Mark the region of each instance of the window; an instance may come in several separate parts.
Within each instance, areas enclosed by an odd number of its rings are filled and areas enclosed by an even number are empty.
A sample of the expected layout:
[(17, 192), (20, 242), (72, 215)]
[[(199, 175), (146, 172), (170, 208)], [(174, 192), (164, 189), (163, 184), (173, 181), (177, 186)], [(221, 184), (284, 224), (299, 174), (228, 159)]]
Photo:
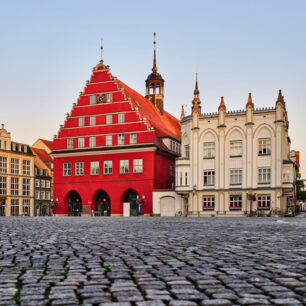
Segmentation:
[(12, 158), (11, 161), (11, 173), (14, 174), (19, 174), (19, 160), (17, 159)]
[(40, 187), (40, 180), (39, 179), (35, 179), (35, 187), (38, 188)]
[(90, 98), (90, 103), (91, 105), (96, 104), (96, 95), (91, 95)]
[(182, 186), (183, 182), (182, 176), (182, 172), (180, 172), (180, 186)]
[(108, 146), (112, 145), (112, 135), (106, 135), (106, 145)]
[(18, 216), (19, 214), (19, 200), (17, 199), (11, 199), (11, 216)]
[(258, 183), (261, 184), (266, 184), (270, 183), (271, 177), (271, 169), (269, 168), (259, 168), (258, 171)]
[(22, 195), (25, 196), (29, 196), (30, 194), (30, 179), (23, 179), (23, 190)]
[(5, 177), (1, 177), (0, 175), (0, 195), (6, 195), (7, 191), (7, 178)]
[(84, 137), (80, 137), (79, 139), (78, 137), (78, 146), (79, 148), (83, 148), (85, 143), (84, 141)]
[(242, 184), (242, 171), (241, 169), (235, 170), (231, 169), (230, 172), (230, 184), (233, 185), (238, 185)]
[(240, 195), (230, 195), (230, 209), (241, 209), (242, 205), (242, 196)]
[(67, 141), (67, 148), (73, 148), (73, 138), (68, 138)]
[(84, 163), (82, 162), (76, 162), (75, 171), (75, 175), (78, 176), (83, 176), (84, 174)]
[(92, 161), (91, 163), (91, 167), (90, 174), (93, 175), (99, 175), (99, 161)]
[(112, 124), (112, 114), (107, 114), (106, 117), (106, 124)]
[(112, 174), (112, 161), (104, 161), (104, 174)]
[(230, 155), (231, 157), (242, 156), (242, 141), (231, 141), (230, 144)]
[(189, 149), (189, 145), (185, 145), (184, 148), (184, 154), (185, 158), (188, 158), (189, 160), (189, 153), (190, 153)]
[(188, 185), (188, 174), (189, 173), (185, 172), (185, 185)]
[(136, 144), (137, 142), (137, 134), (135, 133), (131, 133), (130, 136), (130, 143), (132, 144)]
[(107, 103), (109, 103), (113, 101), (113, 94), (112, 93), (108, 93), (107, 96)]
[(43, 173), (43, 169), (39, 169), (39, 175), (41, 175), (42, 177)]
[(214, 158), (215, 156), (215, 143), (204, 143), (204, 158)]
[(124, 123), (124, 116), (125, 118), (124, 113), (119, 113), (118, 116), (118, 123)]
[(17, 178), (13, 178), (12, 176), (11, 181), (11, 195), (18, 195), (19, 193), (19, 179)]
[(259, 139), (259, 155), (270, 155), (271, 153), (271, 139), (269, 138), (267, 139)]
[(270, 209), (271, 201), (271, 196), (269, 195), (259, 195), (258, 198), (258, 209)]
[(84, 117), (80, 117), (79, 120), (79, 126), (82, 127), (84, 126)]
[(30, 161), (28, 160), (23, 160), (23, 175), (30, 175)]
[(118, 134), (118, 145), (121, 145), (125, 143), (125, 139), (124, 134)]
[(215, 171), (204, 171), (204, 185), (214, 185), (215, 183)]
[(50, 191), (46, 191), (46, 200), (50, 200), (51, 198)]
[(71, 163), (63, 163), (63, 176), (71, 176)]
[(45, 200), (45, 191), (41, 191), (41, 200)]
[(215, 204), (215, 197), (213, 196), (204, 196), (203, 199), (203, 210), (214, 210)]
[(30, 200), (28, 199), (23, 199), (22, 204), (23, 204), (22, 207), (22, 212), (24, 216), (30, 216)]
[(129, 173), (129, 160), (120, 160), (120, 174), (124, 174)]
[(0, 173), (7, 173), (7, 157), (0, 157)]
[(45, 180), (41, 180), (41, 188), (45, 188)]
[(7, 141), (4, 141), (4, 150), (8, 149), (7, 148)]
[(50, 180), (46, 180), (46, 188), (51, 188), (51, 184)]
[(90, 119), (90, 124), (91, 126), (96, 125), (96, 117), (95, 116), (91, 116)]
[(143, 171), (143, 159), (134, 159), (133, 162), (133, 172), (136, 173), (142, 173)]
[(95, 147), (96, 145), (96, 137), (94, 136), (90, 136), (89, 141), (89, 146), (91, 147)]
[(40, 198), (40, 192), (39, 191), (35, 191), (35, 199), (39, 200)]

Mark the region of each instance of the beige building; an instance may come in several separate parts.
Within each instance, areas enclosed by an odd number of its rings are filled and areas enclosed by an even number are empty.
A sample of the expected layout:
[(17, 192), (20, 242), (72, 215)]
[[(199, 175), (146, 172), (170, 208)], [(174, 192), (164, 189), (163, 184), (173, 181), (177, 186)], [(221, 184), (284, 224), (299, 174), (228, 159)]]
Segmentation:
[(252, 214), (261, 215), (284, 215), (292, 200), (295, 180), (295, 167), (290, 155), (290, 139), (287, 134), (289, 125), (284, 98), (280, 90), (275, 107), (255, 109), (250, 93), (245, 109), (237, 111), (227, 111), (222, 97), (217, 113), (202, 113), (197, 82), (196, 83), (191, 115), (185, 116), (183, 107), (181, 119), (182, 145), (181, 149), (182, 155), (176, 162), (176, 192), (182, 196), (182, 212), (189, 215), (212, 216), (240, 216)]
[(11, 139), (11, 134), (5, 129), (2, 123), (0, 131), (0, 216), (33, 216), (34, 194), (34, 156), (29, 146), (30, 145), (13, 142)]

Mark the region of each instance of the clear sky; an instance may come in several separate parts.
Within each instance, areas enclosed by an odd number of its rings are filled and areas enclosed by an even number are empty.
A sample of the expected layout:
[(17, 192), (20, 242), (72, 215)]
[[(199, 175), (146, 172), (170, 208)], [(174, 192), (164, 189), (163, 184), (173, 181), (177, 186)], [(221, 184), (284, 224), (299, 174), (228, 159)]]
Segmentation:
[(152, 67), (153, 43), (153, 32), (157, 31), (157, 62), (159, 70), (165, 80), (165, 108), (179, 118), (181, 105), (187, 105), (189, 111), (193, 95), (195, 72), (199, 72), (199, 88), (204, 112), (216, 112), (222, 95), (229, 110), (245, 108), (248, 93), (252, 92), (255, 107), (274, 106), (279, 89), (283, 90), (287, 106), (290, 124), (289, 133), (292, 140), (292, 148), (301, 151), (303, 177), (306, 178), (306, 114), (305, 110), (306, 82), (306, 1), (258, 0), (170, 1), (125, 1), (78, 1), (74, 0), (48, 1), (0, 0), (0, 120), (12, 134), (14, 140), (31, 144), (38, 138), (51, 139), (65, 119), (65, 115), (77, 99), (91, 73), (92, 68), (100, 58), (100, 38), (103, 37), (105, 63), (110, 65), (112, 73), (134, 89), (144, 94), (144, 82)]

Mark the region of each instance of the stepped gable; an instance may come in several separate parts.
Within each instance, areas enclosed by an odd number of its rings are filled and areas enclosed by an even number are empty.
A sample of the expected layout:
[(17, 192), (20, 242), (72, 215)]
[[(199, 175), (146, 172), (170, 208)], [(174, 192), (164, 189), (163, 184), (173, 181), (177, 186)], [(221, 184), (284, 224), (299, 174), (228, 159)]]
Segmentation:
[(37, 155), (44, 163), (51, 162), (53, 161), (51, 157), (45, 150), (32, 147), (31, 146), (31, 150), (35, 153), (33, 154)]
[(153, 127), (156, 131), (156, 135), (159, 137), (166, 137), (170, 136), (180, 141), (181, 137), (180, 124), (179, 120), (165, 111), (164, 111), (162, 116), (156, 108), (150, 101), (118, 79), (119, 85), (124, 88), (125, 92), (134, 104), (135, 107), (137, 107), (141, 115), (147, 119), (151, 127)]

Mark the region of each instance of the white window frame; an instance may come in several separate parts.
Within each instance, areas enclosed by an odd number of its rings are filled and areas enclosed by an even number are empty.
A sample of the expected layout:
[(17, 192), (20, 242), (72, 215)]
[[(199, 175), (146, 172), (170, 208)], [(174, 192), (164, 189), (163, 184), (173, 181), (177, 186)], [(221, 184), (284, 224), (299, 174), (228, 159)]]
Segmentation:
[(260, 138), (262, 139), (258, 139), (258, 155), (262, 156), (263, 155), (271, 155), (271, 138)]
[(35, 199), (38, 200), (40, 199), (40, 191), (36, 190), (35, 193)]
[(113, 94), (111, 93), (107, 93), (107, 103), (109, 103), (113, 102)]
[(11, 158), (11, 174), (19, 174), (19, 159), (13, 158)]
[(204, 142), (203, 147), (203, 148), (204, 159), (211, 159), (215, 158), (215, 143), (213, 142)]
[(45, 180), (41, 180), (41, 188), (45, 188)]
[(186, 145), (184, 145), (184, 157), (188, 159), (190, 158), (190, 145), (188, 144)]
[(208, 210), (214, 210), (215, 208), (215, 196), (213, 195), (204, 195), (202, 198), (202, 207), (203, 211)]
[(136, 144), (137, 142), (137, 133), (131, 133), (130, 136), (130, 144)]
[(22, 183), (22, 195), (25, 196), (30, 196), (30, 179), (27, 179), (23, 178)]
[(19, 179), (14, 177), (11, 177), (11, 195), (16, 196), (20, 195), (19, 194)]
[(96, 102), (97, 98), (96, 100), (96, 95), (91, 95), (90, 98), (90, 105), (95, 105), (97, 101)]
[(103, 169), (105, 175), (109, 175), (113, 173), (113, 164), (112, 160), (106, 160), (105, 162), (104, 160), (103, 167), (104, 171)]
[(113, 122), (112, 117), (113, 119), (113, 115), (111, 114), (107, 114), (106, 117), (106, 124), (112, 124)]
[(258, 195), (257, 198), (257, 203), (258, 209), (270, 209), (271, 205), (271, 195), (269, 194), (261, 194), (263, 195)]
[(122, 134), (118, 134), (118, 140), (117, 141), (118, 145), (124, 145), (125, 143), (125, 135), (121, 133)]
[(258, 184), (270, 184), (271, 182), (271, 168), (258, 168)]
[(143, 173), (143, 159), (134, 159), (133, 162), (133, 173)]
[(90, 116), (90, 126), (92, 126), (96, 125), (96, 116)]
[(78, 148), (84, 148), (85, 146), (85, 138), (83, 137), (79, 137), (78, 140)]
[(6, 195), (7, 193), (7, 177), (3, 176), (0, 176), (0, 195)]
[(19, 216), (19, 199), (11, 199), (11, 216)]
[(29, 176), (30, 174), (30, 160), (24, 160), (22, 161), (23, 167), (23, 175)]
[(230, 209), (241, 209), (242, 207), (242, 195), (240, 194), (236, 195), (230, 195), (229, 197)]
[(230, 169), (230, 185), (241, 185), (242, 183), (242, 169)]
[(118, 116), (118, 123), (124, 123), (125, 121), (125, 114), (123, 113), (119, 113)]
[(99, 175), (99, 161), (91, 161), (90, 166), (90, 174), (93, 175)]
[(71, 176), (71, 163), (63, 163), (63, 176)]
[(236, 140), (234, 141), (230, 141), (230, 157), (241, 157), (242, 155), (242, 141), (240, 140)]
[(7, 157), (1, 156), (0, 157), (0, 173), (7, 173)]
[(84, 162), (76, 162), (75, 165), (75, 175), (78, 176), (83, 176), (84, 174)]
[(84, 117), (79, 117), (78, 121), (79, 125), (79, 127), (83, 127), (85, 125), (85, 121)]
[(203, 175), (203, 182), (204, 186), (214, 186), (215, 184), (215, 170), (204, 170)]
[(67, 138), (67, 148), (69, 149), (73, 148), (73, 138)]
[(111, 146), (112, 144), (112, 135), (106, 135), (106, 146)]
[(89, 147), (95, 147), (96, 145), (96, 137), (94, 136), (90, 136), (89, 139)]
[(46, 180), (46, 188), (51, 188), (51, 184), (50, 180)]
[(40, 187), (40, 180), (39, 179), (35, 179), (35, 187), (38, 188)]
[(120, 160), (120, 174), (128, 174), (129, 172), (129, 160)]

